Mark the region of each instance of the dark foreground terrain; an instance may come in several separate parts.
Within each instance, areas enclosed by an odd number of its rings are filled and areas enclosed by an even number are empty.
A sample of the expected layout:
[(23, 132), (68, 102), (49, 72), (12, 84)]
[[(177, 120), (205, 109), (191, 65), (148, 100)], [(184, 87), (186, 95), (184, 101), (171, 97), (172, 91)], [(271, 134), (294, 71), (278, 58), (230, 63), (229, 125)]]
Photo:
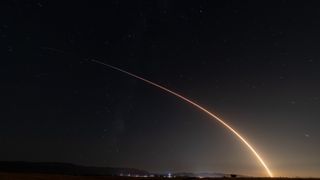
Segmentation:
[[(152, 179), (199, 179), (201, 178), (165, 178), (155, 177), (151, 178), (137, 177), (125, 177), (105, 176), (82, 176), (62, 175), (45, 174), (29, 173), (0, 173), (0, 179), (3, 180), (118, 180), (122, 179), (127, 180), (136, 180), (143, 179), (147, 180)], [(202, 179), (206, 179), (227, 180), (232, 180), (236, 179), (241, 180), (269, 180), (272, 178), (202, 178)], [(280, 180), (320, 180), (320, 178), (273, 178), (271, 179)]]
[[(21, 162), (23, 161), (12, 162), (0, 161), (0, 180), (114, 180), (112, 179), (118, 180), (122, 179), (127, 180), (135, 180), (142, 179), (146, 180), (153, 179), (204, 179), (227, 180), (270, 180), (271, 178), (262, 178), (246, 177), (233, 174), (209, 173), (180, 173), (170, 174), (170, 176), (176, 176), (169, 178), (167, 174), (161, 174), (149, 173), (148, 171), (131, 168), (98, 167), (88, 166), (84, 166), (67, 163), (39, 162)], [(317, 178), (272, 178), (278, 180), (320, 180), (320, 178), (316, 179)], [(215, 178), (200, 178), (201, 177), (213, 177)]]

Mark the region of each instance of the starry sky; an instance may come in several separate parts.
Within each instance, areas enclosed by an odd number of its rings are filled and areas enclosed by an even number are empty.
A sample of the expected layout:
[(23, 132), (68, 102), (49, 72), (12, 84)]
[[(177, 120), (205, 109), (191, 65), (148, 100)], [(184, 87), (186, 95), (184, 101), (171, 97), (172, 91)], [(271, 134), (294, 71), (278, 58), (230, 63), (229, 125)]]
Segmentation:
[(214, 112), (236, 129), (256, 148), (275, 176), (320, 177), (320, 44), (320, 3), (316, 1), (212, 1), (204, 0), (190, 1), (148, 0), (124, 1), (117, 0), (95, 1), (3, 0), (0, 6), (0, 79), (1, 86), (0, 117), (0, 161), (44, 161), (67, 162), (85, 165), (140, 168), (153, 172), (211, 172), (234, 173), (256, 176), (267, 176), (266, 172), (250, 151), (231, 133), (207, 115), (175, 97), (141, 81), (88, 60), (92, 58), (124, 69), (176, 91)]

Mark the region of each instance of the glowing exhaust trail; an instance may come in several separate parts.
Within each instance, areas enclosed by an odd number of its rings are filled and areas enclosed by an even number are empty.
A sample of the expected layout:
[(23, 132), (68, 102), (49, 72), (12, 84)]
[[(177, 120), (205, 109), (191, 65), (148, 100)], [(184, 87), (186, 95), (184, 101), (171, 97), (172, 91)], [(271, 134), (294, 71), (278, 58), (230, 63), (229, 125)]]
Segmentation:
[(267, 173), (270, 177), (273, 177), (273, 175), (271, 171), (269, 169), (266, 164), (260, 156), (252, 146), (234, 129), (225, 122), (220, 118), (203, 107), (199, 105), (191, 100), (175, 92), (170, 90), (165, 87), (153, 82), (141, 77), (136, 75), (129, 72), (116, 67), (102, 62), (94, 59), (91, 59), (91, 61), (108, 67), (112, 69), (116, 70), (131, 76), (141, 80), (149, 84), (159, 88), (183, 100), (187, 102), (196, 107), (215, 119), (228, 129), (242, 141), (251, 151), (256, 157), (261, 164), (265, 169)]

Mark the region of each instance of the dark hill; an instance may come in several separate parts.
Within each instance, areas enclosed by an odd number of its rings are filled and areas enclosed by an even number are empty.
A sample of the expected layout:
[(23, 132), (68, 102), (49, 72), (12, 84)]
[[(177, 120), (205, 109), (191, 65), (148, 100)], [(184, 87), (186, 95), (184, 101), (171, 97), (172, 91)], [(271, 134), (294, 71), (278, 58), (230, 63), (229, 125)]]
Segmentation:
[(101, 167), (85, 166), (75, 165), (70, 163), (38, 162), (16, 162), (4, 161), (0, 161), (0, 172), (5, 172), (28, 173), (39, 173), (52, 174), (75, 175), (79, 175), (86, 176), (90, 175), (101, 176), (118, 176), (121, 174), (128, 175), (126, 174), (137, 175), (146, 175), (150, 174), (147, 171), (129, 168), (121, 168)]

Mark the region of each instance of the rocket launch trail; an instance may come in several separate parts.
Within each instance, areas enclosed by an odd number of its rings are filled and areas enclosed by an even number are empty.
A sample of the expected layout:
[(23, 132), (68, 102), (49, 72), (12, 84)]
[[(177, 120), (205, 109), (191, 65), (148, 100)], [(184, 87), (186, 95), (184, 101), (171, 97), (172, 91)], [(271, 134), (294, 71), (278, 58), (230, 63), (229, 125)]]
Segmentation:
[(94, 59), (91, 59), (91, 61), (105, 66), (110, 68), (121, 72), (138, 79), (158, 88), (163, 90), (181, 99), (190, 104), (209, 115), (211, 117), (216, 120), (229, 130), (237, 137), (241, 140), (242, 143), (246, 145), (265, 169), (267, 173), (270, 177), (273, 177), (273, 175), (266, 164), (255, 149), (254, 149), (252, 145), (250, 145), (248, 141), (242, 136), (233, 128), (220, 118), (216, 115), (211, 112), (200, 105), (194, 102), (188, 98), (181, 95), (163, 86), (146, 79), (119, 68), (102, 62)]

